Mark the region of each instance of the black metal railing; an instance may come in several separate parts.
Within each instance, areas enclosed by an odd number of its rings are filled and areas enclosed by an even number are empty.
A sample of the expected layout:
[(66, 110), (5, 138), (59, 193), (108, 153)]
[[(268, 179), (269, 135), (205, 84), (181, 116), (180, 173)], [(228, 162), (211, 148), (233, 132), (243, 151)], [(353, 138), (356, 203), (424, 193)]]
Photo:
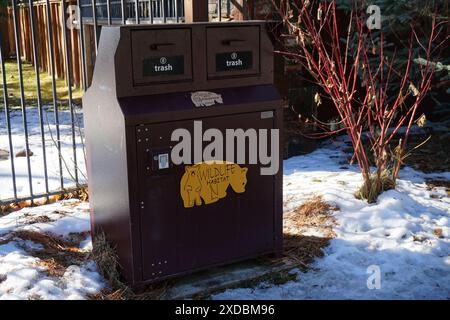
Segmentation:
[[(87, 181), (86, 173), (81, 98), (82, 92), (87, 88), (97, 49), (99, 30), (103, 25), (137, 23), (184, 23), (184, 0), (68, 0), (59, 2), (47, 0), (11, 0), (9, 7), (0, 10), (4, 10), (7, 28), (0, 27), (0, 205), (27, 200), (34, 202), (38, 198), (48, 199), (51, 195), (64, 193), (73, 188), (79, 188), (85, 185)], [(229, 16), (233, 6), (229, 0), (211, 0), (209, 4), (209, 14), (219, 21), (225, 16)], [(76, 6), (81, 14), (72, 21), (75, 28), (71, 28), (67, 21), (69, 17), (68, 6)], [(92, 44), (87, 41), (88, 34), (87, 29), (93, 30)], [(94, 58), (88, 61), (87, 56)], [(53, 6), (61, 6), (56, 10)]]
[[(50, 0), (38, 1), (44, 8), (38, 13), (46, 13), (46, 29), (37, 28), (38, 11), (33, 0), (23, 1), (12, 0), (9, 10), (9, 30), (0, 29), (0, 42), (3, 46), (6, 37), (13, 40), (11, 44), (13, 54), (0, 47), (1, 84), (2, 98), (0, 105), (1, 114), (0, 121), (0, 148), (7, 146), (3, 152), (3, 159), (0, 163), (0, 204), (35, 199), (65, 192), (69, 187), (77, 188), (85, 184), (85, 174), (79, 164), (82, 162), (80, 155), (84, 153), (81, 132), (76, 129), (80, 127), (76, 112), (80, 105), (73, 101), (72, 66), (72, 48), (69, 44), (69, 32), (65, 23), (60, 23), (63, 27), (58, 37), (61, 42), (62, 51), (55, 52), (55, 23), (66, 20), (67, 3), (62, 1), (61, 16), (52, 16)], [(55, 61), (55, 56), (62, 53), (64, 57), (62, 63), (65, 68), (59, 72), (65, 75), (64, 80), (58, 80), (65, 85), (64, 91), (67, 97), (63, 100), (58, 99), (59, 89)], [(42, 56), (42, 48), (48, 44), (48, 69), (49, 75), (41, 70), (41, 59), (47, 58)], [(24, 61), (23, 51), (31, 52), (31, 63)], [(45, 77), (45, 88), (43, 88), (43, 77)], [(9, 168), (4, 164), (9, 161)]]
[[(103, 0), (97, 0), (95, 3), (95, 12), (97, 23), (102, 24), (129, 23), (144, 22), (156, 23), (179, 22), (184, 22), (184, 0), (137, 0), (138, 6), (136, 9), (136, 0), (130, 0), (125, 3), (121, 0), (113, 0), (109, 1)], [(92, 22), (94, 15), (92, 8), (94, 1), (90, 0), (81, 0), (80, 5), (82, 16), (87, 21)], [(125, 13), (125, 17), (123, 20), (123, 13)]]

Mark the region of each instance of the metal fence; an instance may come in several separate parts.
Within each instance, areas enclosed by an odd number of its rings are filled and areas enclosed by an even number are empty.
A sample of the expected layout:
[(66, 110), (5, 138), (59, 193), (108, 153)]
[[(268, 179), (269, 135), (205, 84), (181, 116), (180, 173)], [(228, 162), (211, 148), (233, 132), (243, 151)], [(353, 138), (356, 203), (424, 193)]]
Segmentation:
[[(92, 1), (90, 0), (81, 0), (80, 4), (82, 16), (87, 20), (91, 22), (95, 15), (97, 22), (104, 23), (106, 22), (110, 24), (119, 23), (136, 23), (145, 22), (156, 23), (179, 22), (183, 21), (184, 15), (184, 0), (139, 0), (136, 8), (136, 1), (128, 1), (124, 9), (122, 0), (111, 0), (110, 2), (103, 0)], [(92, 10), (93, 4), (96, 8), (95, 12)]]
[[(92, 73), (101, 25), (137, 23), (169, 23), (184, 22), (184, 0), (32, 0), (11, 0), (7, 8), (0, 8), (0, 41), (0, 205), (28, 200), (32, 202), (48, 199), (52, 195), (65, 193), (85, 185), (87, 181), (85, 163), (81, 98), (83, 92), (88, 86)], [(229, 0), (211, 0), (209, 4), (209, 12), (213, 19), (221, 20), (229, 14), (233, 6)], [(73, 15), (73, 8), (80, 10), (81, 15)]]

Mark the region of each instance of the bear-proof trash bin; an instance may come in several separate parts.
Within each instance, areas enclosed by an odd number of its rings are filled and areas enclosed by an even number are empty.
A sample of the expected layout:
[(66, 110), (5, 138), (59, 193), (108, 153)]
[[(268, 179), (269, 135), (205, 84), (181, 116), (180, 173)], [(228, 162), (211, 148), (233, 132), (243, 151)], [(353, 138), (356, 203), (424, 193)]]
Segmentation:
[(280, 253), (282, 246), (282, 120), (281, 99), (273, 84), (273, 47), (263, 22), (229, 22), (225, 23), (208, 23), (103, 27), (92, 82), (83, 99), (92, 230), (93, 238), (101, 231), (117, 251), (123, 277), (132, 287), (139, 288), (146, 284), (173, 276), (262, 255)]

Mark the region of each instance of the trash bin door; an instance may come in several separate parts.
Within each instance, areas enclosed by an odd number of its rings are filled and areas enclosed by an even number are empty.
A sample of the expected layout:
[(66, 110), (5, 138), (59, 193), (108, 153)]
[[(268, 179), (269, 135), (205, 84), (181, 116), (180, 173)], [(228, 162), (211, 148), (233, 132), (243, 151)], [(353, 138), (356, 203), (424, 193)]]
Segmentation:
[(132, 50), (132, 57), (133, 79), (134, 85), (144, 85), (167, 82), (180, 81), (188, 81), (192, 79), (191, 29), (188, 28), (181, 29), (141, 30), (134, 30), (131, 32)]
[[(182, 196), (182, 182), (191, 166), (166, 164), (165, 157), (176, 143), (170, 141), (172, 131), (177, 128), (186, 128), (194, 138), (193, 127), (193, 120), (189, 120), (142, 126), (138, 126), (137, 143), (140, 181), (139, 192), (143, 202), (140, 214), (144, 280), (155, 279), (166, 275), (199, 269), (209, 266), (230, 262), (272, 251), (274, 246), (274, 176), (260, 176), (260, 164), (239, 165), (239, 170), (233, 171), (233, 175), (245, 174), (247, 182), (243, 191), (230, 184), (226, 186), (225, 195), (221, 195), (217, 201), (209, 203), (202, 198), (201, 202), (186, 208)], [(202, 121), (203, 132), (210, 128), (220, 129), (225, 139), (225, 130), (237, 128), (245, 129), (270, 129), (274, 127), (274, 117), (263, 117), (261, 111), (227, 116), (198, 119)], [(248, 145), (246, 146), (246, 157), (248, 160)], [(210, 143), (204, 141), (203, 148)]]
[(260, 26), (246, 26), (244, 27), (210, 27), (206, 29), (207, 45), (207, 58), (208, 78), (212, 79), (219, 78), (257, 75), (260, 71)]

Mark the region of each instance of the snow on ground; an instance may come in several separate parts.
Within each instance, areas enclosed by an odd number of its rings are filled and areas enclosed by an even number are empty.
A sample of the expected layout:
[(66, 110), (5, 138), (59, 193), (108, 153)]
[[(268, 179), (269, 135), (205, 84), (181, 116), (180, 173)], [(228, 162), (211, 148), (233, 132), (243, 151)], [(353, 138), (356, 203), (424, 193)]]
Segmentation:
[[(263, 283), (254, 288), (242, 288), (230, 290), (214, 295), (214, 299), (419, 299), (450, 299), (450, 198), (443, 188), (428, 188), (425, 182), (427, 178), (450, 180), (450, 173), (425, 174), (409, 168), (402, 169), (397, 189), (384, 192), (375, 204), (370, 205), (355, 198), (353, 194), (362, 183), (357, 167), (346, 165), (349, 156), (342, 151), (346, 146), (343, 140), (338, 139), (307, 155), (292, 158), (284, 162), (284, 190), (285, 212), (289, 212), (314, 195), (321, 195), (325, 201), (340, 208), (335, 214), (337, 225), (333, 228), (337, 236), (325, 250), (325, 257), (316, 259), (312, 269), (305, 273), (294, 269), (297, 279), (281, 285)], [(37, 258), (29, 254), (25, 248), (38, 245), (29, 241), (18, 240), (2, 244), (1, 240), (13, 231), (24, 229), (52, 233), (66, 237), (71, 234), (89, 230), (88, 204), (67, 201), (39, 207), (23, 209), (0, 218), (0, 299), (24, 299), (38, 297), (46, 299), (86, 298), (87, 294), (95, 293), (104, 286), (104, 282), (96, 271), (92, 260), (83, 264), (70, 266), (60, 278), (48, 276), (42, 269)], [(380, 268), (380, 289), (368, 289), (367, 282), (373, 274), (366, 272)], [(80, 248), (90, 251), (92, 247), (91, 240), (88, 236), (80, 244)], [(36, 217), (47, 215), (49, 221), (40, 223)]]
[[(88, 204), (73, 199), (52, 204), (33, 208), (23, 209), (0, 218), (0, 300), (9, 299), (85, 299), (87, 294), (95, 294), (105, 286), (105, 282), (96, 270), (96, 264), (90, 259), (79, 265), (70, 265), (60, 277), (49, 275), (39, 258), (31, 255), (29, 249), (41, 249), (42, 245), (18, 238), (14, 238), (10, 241), (5, 241), (7, 235), (12, 231), (29, 230), (48, 233), (57, 236), (66, 237), (74, 233), (88, 232), (90, 228)], [(89, 235), (80, 245), (81, 250), (91, 251)], [(42, 218), (44, 216), (48, 218), (48, 222), (34, 222), (38, 217)]]
[[(33, 154), (30, 158), (31, 164), (32, 183), (33, 193), (37, 194), (45, 192), (44, 168), (42, 144), (38, 109), (30, 106), (26, 111), (30, 149)], [(49, 186), (50, 191), (59, 190), (60, 184), (58, 153), (56, 145), (56, 128), (54, 111), (46, 107), (43, 118), (45, 137), (45, 144), (48, 168)], [(63, 163), (64, 188), (74, 186), (74, 158), (71, 128), (72, 124), (69, 110), (59, 110), (61, 151)], [(18, 110), (12, 110), (10, 116), (14, 154), (25, 149), (25, 136), (22, 121), (22, 112)], [(14, 197), (11, 164), (10, 159), (0, 160), (0, 201)], [(17, 192), (19, 197), (30, 195), (26, 157), (14, 157), (16, 176)], [(82, 144), (80, 133), (83, 129), (83, 121), (80, 108), (76, 108), (75, 126), (77, 157), (79, 168), (78, 173), (80, 182), (84, 183), (86, 174)], [(0, 108), (0, 149), (9, 151), (9, 140), (4, 109)]]
[[(406, 168), (401, 171), (397, 189), (384, 192), (375, 204), (370, 205), (355, 198), (353, 194), (362, 183), (361, 177), (356, 167), (339, 164), (347, 161), (347, 156), (341, 151), (345, 146), (344, 140), (338, 140), (310, 154), (289, 159), (284, 164), (284, 184), (285, 212), (291, 210), (313, 195), (322, 195), (324, 200), (341, 208), (335, 215), (338, 224), (334, 229), (337, 235), (326, 249), (325, 257), (315, 260), (314, 269), (304, 273), (297, 270), (297, 279), (282, 285), (271, 285), (263, 283), (255, 288), (247, 288), (235, 289), (213, 296), (214, 299), (450, 299), (450, 199), (444, 188), (427, 189), (425, 178), (450, 180), (450, 173), (426, 174)], [(380, 271), (380, 289), (368, 289), (367, 282), (373, 288), (376, 283), (370, 276), (375, 275), (373, 270)], [(437, 235), (442, 232), (441, 238)]]
[[(78, 201), (68, 200), (48, 205), (25, 208), (19, 211), (14, 212), (0, 218), (0, 237), (17, 230), (28, 230), (46, 233), (47, 232), (65, 237), (72, 233), (80, 233), (90, 231), (89, 205), (85, 202), (78, 203)], [(38, 218), (47, 217), (50, 222), (40, 222)]]

